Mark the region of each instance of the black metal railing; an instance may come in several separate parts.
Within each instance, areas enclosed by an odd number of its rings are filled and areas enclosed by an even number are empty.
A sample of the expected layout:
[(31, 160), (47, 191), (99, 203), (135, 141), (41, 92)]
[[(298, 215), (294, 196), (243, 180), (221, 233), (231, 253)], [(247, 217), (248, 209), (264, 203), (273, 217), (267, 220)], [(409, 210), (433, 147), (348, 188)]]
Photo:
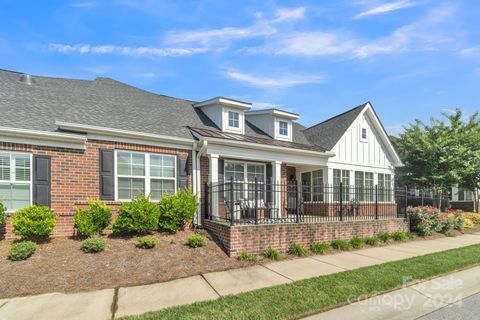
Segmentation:
[(284, 183), (272, 183), (255, 180), (246, 182), (231, 181), (214, 184), (206, 184), (203, 202), (204, 211), (206, 219), (225, 221), (231, 224), (307, 223), (330, 221), (370, 220), (396, 218), (407, 218), (407, 206), (432, 206), (444, 208), (448, 207), (448, 197), (442, 194), (423, 191), (419, 195), (418, 190), (414, 192), (406, 188), (392, 188), (383, 186), (371, 185), (357, 186), (340, 184), (336, 185), (313, 185), (295, 181), (291, 181)]

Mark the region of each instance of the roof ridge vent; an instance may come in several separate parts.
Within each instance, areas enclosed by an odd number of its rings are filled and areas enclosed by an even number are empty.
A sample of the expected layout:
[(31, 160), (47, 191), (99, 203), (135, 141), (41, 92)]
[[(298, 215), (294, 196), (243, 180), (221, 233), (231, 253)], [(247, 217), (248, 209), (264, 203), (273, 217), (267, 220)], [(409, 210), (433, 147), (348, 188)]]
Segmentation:
[(28, 85), (32, 85), (34, 82), (34, 81), (31, 75), (29, 74), (24, 74), (26, 73), (22, 74), (20, 78), (20, 82), (22, 82)]

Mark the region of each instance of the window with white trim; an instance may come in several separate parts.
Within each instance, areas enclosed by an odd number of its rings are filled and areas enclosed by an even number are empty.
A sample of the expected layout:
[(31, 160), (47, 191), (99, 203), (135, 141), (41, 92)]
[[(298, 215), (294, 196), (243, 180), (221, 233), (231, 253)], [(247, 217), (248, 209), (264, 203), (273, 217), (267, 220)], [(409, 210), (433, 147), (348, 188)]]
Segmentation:
[(116, 155), (117, 195), (117, 199), (121, 201), (130, 200), (142, 193), (150, 196), (151, 200), (155, 201), (159, 201), (164, 193), (170, 194), (175, 192), (176, 188), (176, 156), (172, 155), (153, 154), (123, 151), (117, 151)]
[(239, 119), (240, 117), (239, 112), (232, 111), (228, 111), (228, 126), (232, 128), (240, 128), (240, 124)]
[(392, 192), (393, 194), (392, 186), (392, 182), (391, 175), (389, 174), (383, 174), (379, 173), (378, 176), (378, 201), (383, 202), (391, 202), (392, 200)]
[(462, 188), (458, 189), (458, 201), (473, 201), (473, 192), (465, 189), (460, 189)]
[(356, 171), (355, 174), (355, 191), (356, 195), (355, 196), (356, 200), (363, 202), (370, 202), (374, 200), (374, 178), (372, 172), (368, 172)]
[(31, 171), (31, 155), (29, 154), (8, 152), (0, 152), (0, 199), (9, 212), (28, 207), (31, 203)]
[(334, 201), (339, 201), (339, 190), (337, 190), (340, 185), (341, 182), (343, 187), (342, 194), (342, 200), (345, 201), (349, 201), (350, 199), (350, 193), (349, 195), (350, 187), (350, 171), (346, 170), (334, 169), (333, 172), (333, 177), (334, 191), (335, 189), (334, 196)]
[(310, 172), (302, 172), (302, 195), (304, 201), (323, 202), (324, 200), (324, 189), (323, 174), (323, 170), (317, 170)]
[(282, 136), (288, 137), (289, 133), (288, 132), (288, 122), (284, 121), (279, 121), (279, 135)]
[[(239, 162), (225, 161), (224, 168), (224, 179), (226, 184), (231, 181), (232, 176), (234, 183), (234, 196), (235, 200), (244, 199), (253, 200), (255, 196), (255, 178), (257, 179), (258, 189), (258, 199), (264, 199), (265, 191), (264, 193), (264, 188), (266, 169), (265, 164), (259, 164)], [(230, 201), (230, 190), (225, 190), (225, 200)]]

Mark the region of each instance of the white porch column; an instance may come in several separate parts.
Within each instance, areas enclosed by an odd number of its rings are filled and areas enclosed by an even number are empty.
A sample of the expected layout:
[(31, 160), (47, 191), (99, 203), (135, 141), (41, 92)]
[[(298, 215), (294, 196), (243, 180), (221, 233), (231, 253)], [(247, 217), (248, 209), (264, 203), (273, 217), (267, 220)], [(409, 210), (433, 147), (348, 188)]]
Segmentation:
[(211, 209), (211, 214), (214, 218), (219, 216), (218, 205), (219, 200), (218, 195), (219, 190), (218, 183), (218, 164), (219, 154), (208, 154), (209, 160), (209, 173), (211, 186), (210, 191), (210, 197), (211, 201), (210, 205)]
[(274, 195), (273, 199), (274, 203), (274, 208), (277, 208), (276, 213), (277, 211), (280, 218), (282, 215), (281, 197), (282, 193), (285, 193), (285, 197), (287, 196), (285, 190), (286, 192), (286, 187), (285, 185), (282, 189), (281, 171), (281, 166), (282, 162), (280, 161), (272, 161), (272, 176), (273, 180), (272, 182), (275, 186), (274, 191)]

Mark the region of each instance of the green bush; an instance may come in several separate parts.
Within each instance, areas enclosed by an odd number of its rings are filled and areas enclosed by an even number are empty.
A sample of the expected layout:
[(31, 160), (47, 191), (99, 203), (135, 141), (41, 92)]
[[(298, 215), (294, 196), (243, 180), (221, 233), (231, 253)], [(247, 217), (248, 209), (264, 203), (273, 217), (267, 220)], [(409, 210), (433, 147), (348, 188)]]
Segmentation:
[(456, 215), (454, 215), (454, 229), (458, 230), (462, 230), (464, 229), (465, 221), (466, 220), (464, 216), (460, 214)]
[(205, 245), (207, 241), (206, 237), (201, 234), (197, 233), (189, 237), (188, 241), (188, 245), (192, 248), (194, 248), (201, 247)]
[(379, 246), (381, 242), (381, 240), (377, 237), (369, 237), (365, 239), (365, 243), (370, 246)]
[(326, 243), (312, 243), (310, 247), (310, 250), (314, 253), (323, 255), (329, 252), (331, 252), (332, 248), (331, 248), (330, 244)]
[(377, 236), (381, 241), (385, 243), (389, 242), (392, 238), (392, 234), (388, 232), (380, 232)]
[(407, 212), (410, 222), (410, 226), (411, 230), (417, 233), (421, 236), (429, 236), (436, 232), (441, 231), (442, 227), (442, 223), (440, 222), (442, 219), (442, 213), (437, 208), (431, 207), (408, 207)]
[(348, 251), (352, 249), (352, 245), (348, 241), (344, 240), (333, 240), (331, 243), (331, 247), (337, 250)]
[(145, 236), (143, 237), (137, 238), (137, 245), (139, 248), (146, 249), (151, 249), (155, 247), (157, 243), (157, 241), (155, 237), (153, 236)]
[(409, 239), (410, 237), (408, 233), (402, 232), (396, 231), (398, 232), (393, 232), (392, 235), (393, 240), (398, 241), (405, 241)]
[(271, 247), (266, 249), (263, 255), (267, 258), (275, 261), (280, 260), (280, 256), (279, 251)]
[(95, 253), (100, 252), (104, 250), (106, 246), (106, 240), (102, 238), (98, 237), (92, 237), (83, 241), (81, 249), (85, 252), (90, 253)]
[(12, 221), (13, 229), (13, 233), (20, 236), (25, 239), (41, 239), (46, 238), (50, 235), (54, 228), (57, 217), (53, 211), (49, 207), (43, 206), (30, 206), (26, 208), (18, 210), (14, 215)]
[(445, 215), (442, 221), (441, 228), (439, 231), (447, 235), (451, 235), (453, 230), (455, 226), (455, 217), (451, 214)]
[(239, 260), (244, 261), (256, 261), (258, 260), (258, 256), (254, 254), (250, 254), (246, 252), (241, 252), (241, 253), (238, 258)]
[(2, 225), (6, 224), (6, 209), (1, 200), (0, 203), (0, 225)]
[(289, 248), (288, 253), (293, 255), (302, 256), (307, 256), (308, 254), (308, 249), (303, 246), (294, 244), (296, 245), (293, 245)]
[(13, 243), (11, 246), (8, 255), (8, 259), (15, 261), (24, 260), (30, 257), (36, 250), (36, 245), (34, 242), (30, 241), (21, 241), (23, 242)]
[(355, 237), (350, 240), (350, 242), (351, 246), (355, 249), (360, 249), (364, 247), (365, 245), (365, 240), (361, 238), (357, 237)]
[(159, 204), (159, 220), (158, 227), (163, 230), (174, 233), (183, 228), (186, 223), (191, 223), (198, 205), (196, 197), (192, 192), (190, 188), (186, 189), (179, 189), (176, 194), (168, 195), (163, 196)]
[(109, 225), (111, 221), (112, 215), (111, 210), (103, 201), (98, 201), (88, 200), (89, 208), (87, 209), (78, 208), (76, 214), (73, 219), (75, 227), (81, 235), (87, 236), (98, 235), (102, 233)]
[(139, 234), (143, 234), (157, 229), (159, 216), (159, 206), (151, 202), (149, 198), (146, 195), (142, 194), (135, 198), (130, 202), (122, 203), (119, 210), (118, 216), (112, 228), (114, 233)]

